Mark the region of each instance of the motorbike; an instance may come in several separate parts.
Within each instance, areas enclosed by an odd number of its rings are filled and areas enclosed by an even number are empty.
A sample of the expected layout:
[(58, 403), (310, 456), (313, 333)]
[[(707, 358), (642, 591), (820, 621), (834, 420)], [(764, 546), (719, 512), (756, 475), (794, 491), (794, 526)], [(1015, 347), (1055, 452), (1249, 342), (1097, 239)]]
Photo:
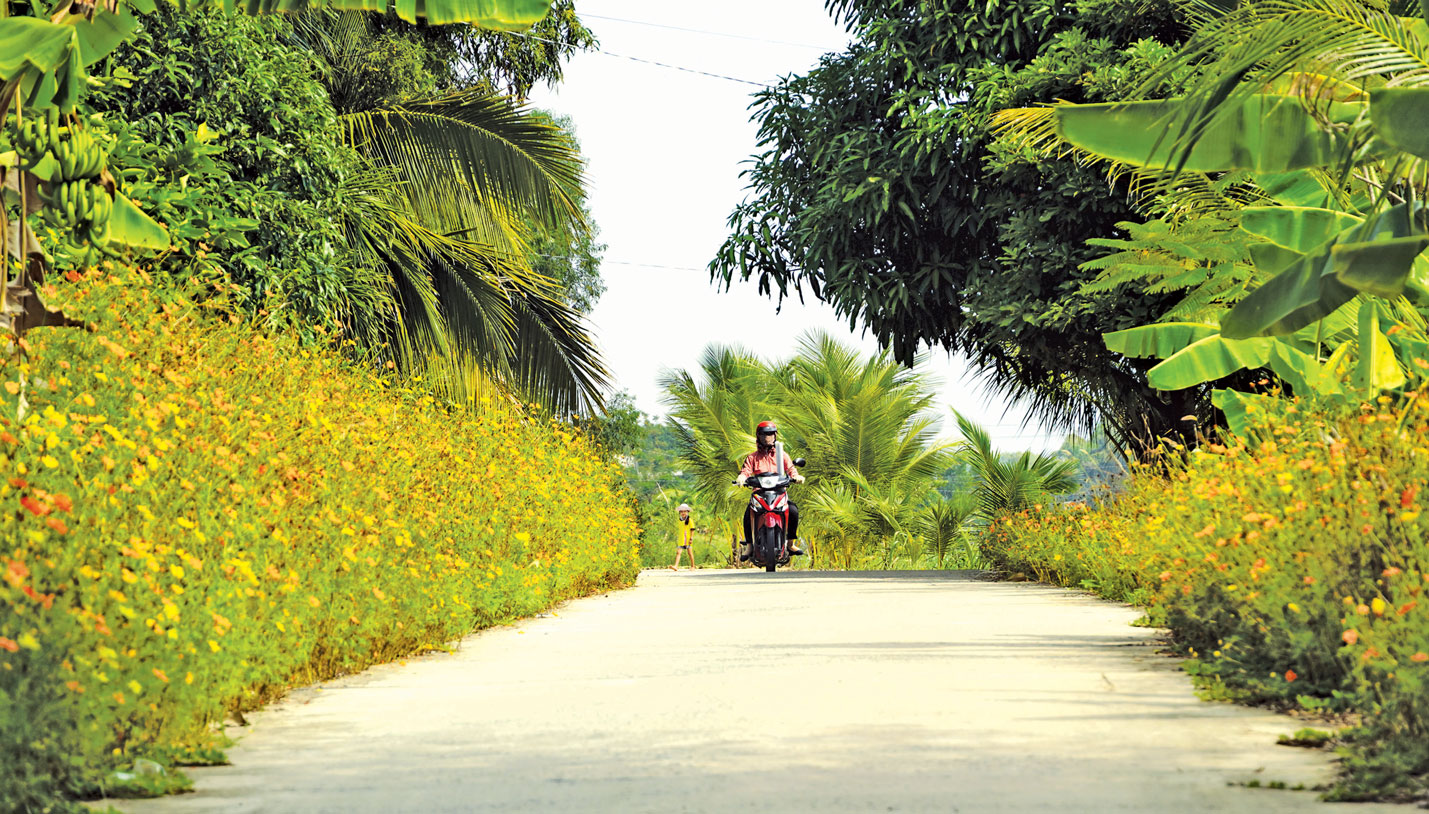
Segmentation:
[[(780, 463), (777, 472), (752, 475), (741, 484), (737, 479), (734, 484), (750, 487), (754, 490), (750, 502), (753, 518), (753, 540), (749, 540), (749, 557), (752, 562), (765, 568), (766, 572), (775, 572), (777, 565), (788, 565), (790, 558), (787, 533), (789, 509), (787, 490), (793, 481), (783, 470), (783, 455), (782, 444), (777, 444), (775, 460)], [(800, 458), (792, 462), (799, 467), (805, 466), (805, 460)]]

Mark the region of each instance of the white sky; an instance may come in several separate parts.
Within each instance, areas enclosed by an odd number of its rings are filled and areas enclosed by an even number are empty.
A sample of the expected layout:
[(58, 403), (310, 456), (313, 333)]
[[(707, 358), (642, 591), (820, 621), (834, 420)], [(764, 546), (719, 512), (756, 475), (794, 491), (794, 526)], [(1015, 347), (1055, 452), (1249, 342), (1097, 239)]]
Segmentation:
[[(729, 0), (716, 4), (643, 0), (579, 0), (577, 10), (606, 53), (581, 53), (570, 61), (560, 88), (533, 90), (533, 105), (572, 117), (588, 163), (589, 205), (607, 248), (601, 273), (608, 288), (590, 318), (617, 389), (629, 390), (641, 410), (656, 416), (666, 413), (656, 379), (663, 368), (695, 369), (702, 351), (711, 342), (744, 344), (769, 359), (789, 356), (800, 334), (819, 328), (872, 352), (878, 344), (852, 330), (823, 303), (788, 301), (776, 316), (774, 300), (758, 295), (755, 283), (737, 283), (726, 293), (715, 288), (705, 269), (727, 235), (726, 221), (733, 208), (746, 197), (741, 164), (758, 151), (748, 108), (755, 86), (634, 61), (630, 57), (761, 83), (814, 67), (822, 52), (843, 50), (848, 35), (827, 16), (822, 0)], [(961, 363), (938, 350), (926, 370), (941, 380), (940, 399), (985, 425), (999, 447), (1008, 450), (1055, 448), (1063, 439), (1034, 424), (1024, 425), (1025, 410), (987, 395)], [(945, 433), (951, 434), (952, 418), (945, 411)]]

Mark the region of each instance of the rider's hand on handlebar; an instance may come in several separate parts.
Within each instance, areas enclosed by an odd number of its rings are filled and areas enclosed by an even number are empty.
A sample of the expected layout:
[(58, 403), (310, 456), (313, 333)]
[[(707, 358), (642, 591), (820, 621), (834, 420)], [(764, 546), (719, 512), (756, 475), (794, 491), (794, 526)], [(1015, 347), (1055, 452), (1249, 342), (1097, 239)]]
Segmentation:
[(795, 483), (803, 484), (807, 478), (801, 475), (795, 475), (792, 479)]

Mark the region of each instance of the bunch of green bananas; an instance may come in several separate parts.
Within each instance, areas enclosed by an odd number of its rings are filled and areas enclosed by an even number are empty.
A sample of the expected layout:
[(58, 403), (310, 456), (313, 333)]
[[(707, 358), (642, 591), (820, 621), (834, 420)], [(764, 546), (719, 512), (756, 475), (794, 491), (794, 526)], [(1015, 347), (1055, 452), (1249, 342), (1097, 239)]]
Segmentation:
[(51, 176), (51, 181), (60, 180), (68, 181), (97, 177), (105, 167), (105, 155), (103, 150), (89, 133), (83, 130), (67, 127), (50, 129), (50, 140), (49, 151), (55, 157), (58, 167)]
[(78, 237), (99, 245), (107, 243), (109, 236), (109, 220), (113, 210), (113, 200), (102, 186), (85, 180), (74, 180), (57, 183), (51, 183), (40, 189), (40, 197), (52, 210), (54, 219), (63, 226), (72, 228)]
[(92, 135), (78, 127), (60, 124), (58, 110), (51, 108), (44, 119), (32, 117), (19, 127), (15, 139), (15, 145), (23, 169), (32, 170), (40, 164), (47, 154), (53, 156), (55, 165), (51, 171), (49, 179), (52, 183), (97, 177), (105, 169), (106, 153)]
[[(51, 127), (48, 121), (32, 117), (26, 120), (23, 125), (19, 127), (14, 139), (14, 145), (21, 161), (22, 169), (31, 170), (48, 154)], [(57, 122), (57, 112), (55, 117)]]

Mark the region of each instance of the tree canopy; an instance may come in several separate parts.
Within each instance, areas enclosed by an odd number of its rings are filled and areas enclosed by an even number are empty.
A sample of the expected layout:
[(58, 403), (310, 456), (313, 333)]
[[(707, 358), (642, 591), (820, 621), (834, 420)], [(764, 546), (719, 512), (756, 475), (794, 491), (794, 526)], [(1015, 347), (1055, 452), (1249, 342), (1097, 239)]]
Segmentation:
[(710, 268), (717, 281), (756, 280), (762, 292), (779, 297), (812, 295), (828, 302), (852, 323), (867, 328), (905, 364), (927, 345), (965, 353), (998, 390), (1030, 401), (1043, 417), (1060, 426), (1088, 429), (1100, 419), (1123, 437), (1177, 431), (1184, 414), (1211, 409), (1198, 390), (1164, 398), (1147, 386), (1144, 364), (1108, 351), (1101, 334), (1154, 321), (1173, 302), (1132, 287), (1084, 291), (1097, 272), (1078, 267), (1101, 252), (1083, 242), (1090, 236), (1116, 237), (1118, 222), (1135, 218), (1125, 184), (1109, 183), (1105, 170), (1055, 156), (1041, 156), (997, 136), (991, 118), (998, 109), (1060, 100), (1091, 101), (1122, 98), (1168, 55), (1182, 36), (1170, 3), (1097, 0), (1067, 5), (1046, 0), (995, 0), (991, 3), (833, 0), (827, 5), (857, 38), (846, 52), (825, 56), (817, 67), (756, 94), (753, 106), (763, 149), (746, 171), (751, 196), (730, 215), (730, 235)]

